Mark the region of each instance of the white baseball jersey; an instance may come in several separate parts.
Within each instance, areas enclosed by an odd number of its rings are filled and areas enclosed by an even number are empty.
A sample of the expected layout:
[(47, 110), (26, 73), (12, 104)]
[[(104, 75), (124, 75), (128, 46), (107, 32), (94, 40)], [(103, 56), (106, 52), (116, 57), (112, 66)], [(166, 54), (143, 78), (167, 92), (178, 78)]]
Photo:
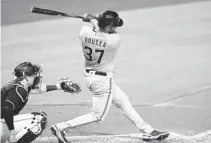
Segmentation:
[[(61, 130), (66, 130), (70, 129), (95, 122), (99, 122), (103, 121), (107, 114), (110, 108), (112, 103), (117, 107), (121, 109), (126, 116), (134, 123), (139, 130), (147, 133), (151, 133), (154, 129), (142, 119), (132, 106), (126, 94), (116, 85), (114, 81), (113, 76), (115, 57), (119, 47), (120, 43), (120, 37), (118, 33), (111, 34), (107, 34), (102, 32), (97, 29), (96, 30), (91, 27), (87, 26), (83, 26), (80, 32), (80, 38), (82, 45), (83, 52), (85, 57), (85, 68), (90, 69), (97, 71), (102, 71), (108, 73), (112, 72), (112, 74), (107, 74), (106, 76), (98, 75), (93, 74), (89, 72), (85, 72), (84, 77), (85, 75), (85, 80), (89, 89), (92, 93), (92, 108), (91, 113), (86, 114), (67, 121), (56, 124), (57, 128)], [(95, 26), (95, 23), (91, 23)]]
[(85, 67), (91, 69), (98, 71), (108, 72), (112, 72), (114, 71), (114, 67), (115, 57), (120, 44), (120, 38), (119, 34), (116, 33), (112, 34), (108, 34), (101, 32), (98, 30), (88, 26), (84, 26), (81, 28), (80, 35), (79, 35), (82, 45), (83, 51), (85, 58)]

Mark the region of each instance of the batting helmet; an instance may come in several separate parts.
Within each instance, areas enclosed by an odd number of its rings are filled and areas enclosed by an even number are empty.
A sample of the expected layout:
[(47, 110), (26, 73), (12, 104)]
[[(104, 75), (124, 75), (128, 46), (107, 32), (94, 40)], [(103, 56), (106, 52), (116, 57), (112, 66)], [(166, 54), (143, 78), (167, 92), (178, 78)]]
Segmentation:
[(98, 26), (101, 28), (105, 28), (107, 26), (119, 27), (123, 26), (123, 20), (120, 18), (119, 17), (118, 13), (114, 11), (108, 10), (103, 12), (98, 16)]

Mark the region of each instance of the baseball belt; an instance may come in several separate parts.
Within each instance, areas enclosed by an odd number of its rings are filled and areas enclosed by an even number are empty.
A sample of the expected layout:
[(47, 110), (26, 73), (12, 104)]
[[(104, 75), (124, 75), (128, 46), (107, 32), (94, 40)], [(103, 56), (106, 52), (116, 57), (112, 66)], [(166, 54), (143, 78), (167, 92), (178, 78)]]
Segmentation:
[(106, 72), (91, 70), (93, 69), (86, 69), (86, 72), (89, 73), (93, 72), (95, 75), (107, 76), (107, 73)]

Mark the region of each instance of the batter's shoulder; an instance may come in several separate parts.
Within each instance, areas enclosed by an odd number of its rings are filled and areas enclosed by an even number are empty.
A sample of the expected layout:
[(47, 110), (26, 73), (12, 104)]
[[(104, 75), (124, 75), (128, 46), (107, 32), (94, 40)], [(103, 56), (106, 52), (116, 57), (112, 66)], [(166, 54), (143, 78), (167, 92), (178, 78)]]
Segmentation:
[(81, 31), (84, 32), (88, 32), (92, 31), (93, 28), (90, 26), (84, 25), (83, 27), (82, 25)]
[(119, 43), (121, 40), (120, 34), (116, 33), (111, 33), (113, 34), (108, 34), (108, 36), (109, 40), (115, 42), (115, 43)]
[(89, 33), (93, 31), (93, 27), (85, 25), (83, 26), (82, 27), (80, 31), (80, 35), (82, 35), (86, 33)]

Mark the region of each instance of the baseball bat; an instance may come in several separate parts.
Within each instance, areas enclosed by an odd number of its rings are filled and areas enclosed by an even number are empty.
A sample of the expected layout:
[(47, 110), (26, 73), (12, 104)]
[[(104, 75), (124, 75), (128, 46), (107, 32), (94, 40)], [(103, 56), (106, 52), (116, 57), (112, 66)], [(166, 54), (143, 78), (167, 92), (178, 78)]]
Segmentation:
[(36, 7), (32, 7), (31, 12), (34, 13), (47, 15), (60, 16), (68, 17), (77, 18), (83, 19), (83, 16), (76, 15), (72, 15), (58, 11), (47, 9), (40, 8)]

